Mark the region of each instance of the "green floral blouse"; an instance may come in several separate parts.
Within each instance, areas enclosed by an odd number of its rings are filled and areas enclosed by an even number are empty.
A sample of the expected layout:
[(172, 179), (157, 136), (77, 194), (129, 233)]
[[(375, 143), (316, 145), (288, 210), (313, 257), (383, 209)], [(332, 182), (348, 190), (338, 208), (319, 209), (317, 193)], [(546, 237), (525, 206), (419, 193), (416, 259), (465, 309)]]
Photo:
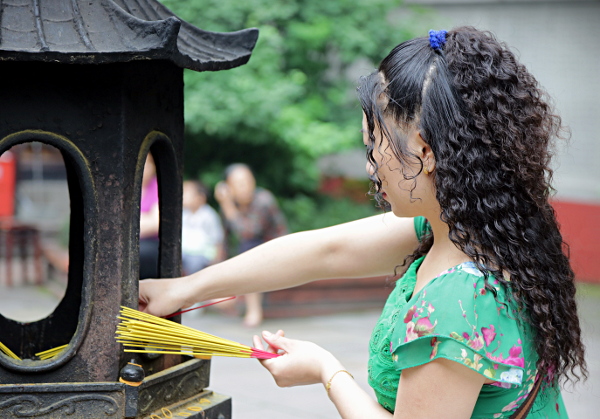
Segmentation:
[[(432, 280), (420, 291), (413, 295), (417, 271), (424, 257), (411, 264), (404, 276), (398, 280), (384, 307), (382, 314), (375, 327), (370, 340), (369, 383), (374, 390), (380, 404), (390, 412), (394, 412), (399, 379), (402, 369), (418, 366), (439, 358), (444, 358), (458, 362), (478, 372), (494, 382), (483, 386), (473, 411), (472, 418), (508, 418), (525, 399), (533, 386), (537, 371), (535, 367), (537, 360), (530, 329), (516, 321), (517, 314), (512, 303), (508, 300), (503, 285), (492, 277), (487, 280), (497, 291), (497, 297), (485, 288), (483, 275), (472, 262), (463, 263), (442, 273)], [(527, 419), (546, 418), (568, 418), (560, 393), (557, 389), (549, 387), (539, 393)], [(420, 239), (428, 225), (424, 217), (416, 217), (415, 228)]]

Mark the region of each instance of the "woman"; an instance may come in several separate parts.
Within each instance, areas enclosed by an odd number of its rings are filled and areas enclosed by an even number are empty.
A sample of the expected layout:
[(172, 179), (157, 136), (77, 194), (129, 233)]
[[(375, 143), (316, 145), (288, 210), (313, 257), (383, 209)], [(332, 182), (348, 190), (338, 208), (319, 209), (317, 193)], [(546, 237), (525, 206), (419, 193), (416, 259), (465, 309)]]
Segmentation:
[[(402, 266), (409, 266), (391, 293), (370, 340), (369, 381), (378, 399), (372, 401), (333, 355), (312, 343), (287, 339), (282, 332), (262, 334), (270, 349), (284, 355), (262, 362), (282, 387), (322, 382), (343, 418), (510, 418), (523, 406), (534, 403), (528, 418), (566, 418), (558, 383), (587, 374), (574, 295), (573, 275), (549, 200), (551, 178), (549, 145), (561, 128), (559, 116), (554, 116), (534, 78), (493, 35), (466, 26), (449, 32), (431, 30), (429, 38), (417, 38), (398, 45), (381, 63), (377, 72), (363, 79), (358, 91), (363, 111), (363, 141), (367, 149), (367, 169), (375, 185), (376, 196), (389, 204), (394, 215), (387, 214), (321, 230), (299, 233), (271, 241), (236, 258), (188, 277), (141, 284), (140, 308), (161, 316), (200, 300), (289, 287), (319, 279), (390, 274)], [(255, 346), (263, 346), (255, 336)]]

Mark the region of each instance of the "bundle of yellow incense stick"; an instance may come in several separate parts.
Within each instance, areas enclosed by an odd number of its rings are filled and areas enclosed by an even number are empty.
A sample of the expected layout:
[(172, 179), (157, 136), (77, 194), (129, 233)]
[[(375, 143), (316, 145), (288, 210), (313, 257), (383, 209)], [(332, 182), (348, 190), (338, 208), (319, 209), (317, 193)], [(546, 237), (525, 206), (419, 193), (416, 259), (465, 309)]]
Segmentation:
[(57, 355), (63, 351), (69, 345), (67, 344), (61, 346), (44, 351), (34, 354), (42, 360), (50, 359), (51, 358)]
[(222, 356), (248, 358), (269, 359), (279, 355), (215, 336), (180, 324), (126, 307), (121, 307), (119, 319), (121, 320), (116, 330), (116, 340), (125, 346), (124, 352), (174, 354), (180, 354), (203, 357), (210, 356)]

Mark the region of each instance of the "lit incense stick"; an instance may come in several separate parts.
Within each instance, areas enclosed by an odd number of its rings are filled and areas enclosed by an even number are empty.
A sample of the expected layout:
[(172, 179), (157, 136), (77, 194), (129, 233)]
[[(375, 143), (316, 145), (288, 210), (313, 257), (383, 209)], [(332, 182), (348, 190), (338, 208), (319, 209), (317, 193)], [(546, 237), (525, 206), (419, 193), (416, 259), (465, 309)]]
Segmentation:
[(163, 317), (163, 318), (167, 319), (175, 316), (180, 314), (195, 310), (213, 305), (226, 301), (231, 300), (236, 298), (237, 297), (233, 296), (217, 301), (216, 301), (196, 307), (191, 308), (180, 311), (177, 312)]

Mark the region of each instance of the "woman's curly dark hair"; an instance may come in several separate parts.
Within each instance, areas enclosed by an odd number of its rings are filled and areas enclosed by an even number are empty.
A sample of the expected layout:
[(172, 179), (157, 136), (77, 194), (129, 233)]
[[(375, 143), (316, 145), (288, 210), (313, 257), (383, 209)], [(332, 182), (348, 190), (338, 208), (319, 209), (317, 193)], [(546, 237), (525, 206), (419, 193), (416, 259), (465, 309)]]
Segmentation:
[[(535, 345), (538, 356), (538, 369), (551, 383), (561, 379), (577, 380), (587, 374), (575, 299), (574, 275), (568, 259), (568, 249), (561, 236), (553, 209), (550, 203), (552, 172), (550, 166), (552, 141), (562, 133), (561, 118), (555, 115), (546, 95), (535, 79), (508, 48), (491, 34), (471, 27), (461, 27), (448, 32), (443, 51), (431, 49), (428, 38), (417, 38), (398, 45), (381, 63), (378, 71), (363, 79), (358, 91), (367, 122), (370, 140), (366, 156), (377, 172), (378, 168), (373, 156), (375, 126), (380, 127), (389, 140), (391, 150), (401, 162), (419, 158), (407, 152), (403, 139), (384, 124), (384, 118), (392, 118), (401, 127), (416, 127), (434, 152), (436, 197), (441, 207), (440, 218), (448, 225), (452, 242), (473, 260), (486, 275), (486, 288), (495, 292), (487, 280), (489, 273), (504, 284), (525, 318), (520, 319), (531, 324), (536, 334)], [(404, 263), (411, 262), (428, 252), (434, 241), (430, 234)], [(375, 192), (382, 184), (374, 175)]]

